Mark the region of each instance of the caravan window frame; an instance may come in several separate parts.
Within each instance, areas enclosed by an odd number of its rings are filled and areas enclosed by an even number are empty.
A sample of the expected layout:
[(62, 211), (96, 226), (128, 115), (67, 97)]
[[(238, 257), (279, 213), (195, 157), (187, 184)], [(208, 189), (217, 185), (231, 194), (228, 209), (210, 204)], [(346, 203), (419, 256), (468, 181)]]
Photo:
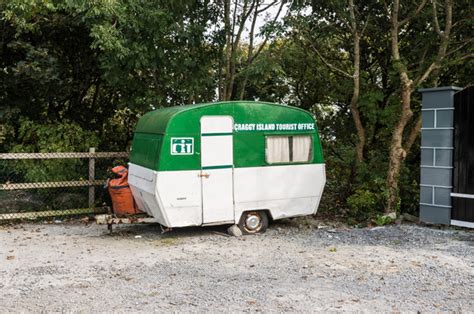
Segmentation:
[[(269, 165), (288, 165), (303, 164), (307, 164), (312, 163), (314, 156), (314, 139), (312, 134), (273, 134), (271, 135), (265, 135), (265, 163)], [(269, 161), (269, 139), (278, 137), (286, 137), (288, 140), (289, 157), (289, 161), (279, 161), (273, 162)], [(294, 137), (307, 137), (310, 139), (308, 159), (305, 161), (293, 161), (293, 145), (292, 145)]]

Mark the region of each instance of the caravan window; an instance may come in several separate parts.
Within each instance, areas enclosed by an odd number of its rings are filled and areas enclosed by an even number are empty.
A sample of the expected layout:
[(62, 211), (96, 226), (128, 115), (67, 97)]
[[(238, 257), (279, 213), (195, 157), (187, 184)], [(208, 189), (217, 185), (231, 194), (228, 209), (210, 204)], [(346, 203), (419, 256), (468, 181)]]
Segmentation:
[(301, 136), (266, 136), (266, 162), (270, 164), (279, 163), (302, 163), (311, 161), (312, 155), (312, 137), (307, 135)]

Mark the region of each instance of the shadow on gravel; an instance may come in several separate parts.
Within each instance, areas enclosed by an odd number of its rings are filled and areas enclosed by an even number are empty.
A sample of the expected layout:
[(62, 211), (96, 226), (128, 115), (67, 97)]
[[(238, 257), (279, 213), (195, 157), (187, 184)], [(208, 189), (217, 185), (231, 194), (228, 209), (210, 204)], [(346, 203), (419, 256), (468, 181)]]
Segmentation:
[(229, 236), (226, 230), (228, 226), (191, 227), (174, 228), (164, 232), (162, 228), (159, 224), (131, 224), (129, 225), (114, 225), (112, 233), (109, 233), (105, 225), (104, 228), (104, 233), (100, 236), (109, 237), (115, 237), (120, 238), (135, 237), (137, 236), (145, 238), (164, 239), (170, 238), (183, 239), (204, 236), (214, 235)]
[[(119, 237), (131, 237), (140, 236), (150, 238), (187, 238), (214, 235), (218, 235), (228, 237), (233, 237), (227, 233), (227, 229), (230, 225), (207, 226), (187, 227), (173, 228), (164, 232), (161, 226), (156, 223), (147, 223), (145, 224), (124, 224), (114, 225), (112, 234), (108, 231), (106, 226), (103, 227), (104, 233), (100, 236)], [(295, 219), (292, 220), (288, 219), (283, 219), (271, 223), (267, 232), (271, 232), (282, 229), (289, 230), (298, 230), (299, 220)]]

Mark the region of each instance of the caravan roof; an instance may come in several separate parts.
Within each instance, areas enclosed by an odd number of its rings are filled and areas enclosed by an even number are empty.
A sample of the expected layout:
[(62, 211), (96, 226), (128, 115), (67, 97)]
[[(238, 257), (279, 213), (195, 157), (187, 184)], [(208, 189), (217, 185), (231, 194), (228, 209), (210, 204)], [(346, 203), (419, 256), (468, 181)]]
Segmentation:
[[(265, 166), (265, 137), (273, 135), (312, 135), (313, 141), (313, 158), (311, 163), (324, 163), (320, 142), (315, 121), (312, 115), (307, 111), (294, 107), (264, 102), (240, 101), (221, 102), (171, 107), (156, 110), (148, 113), (140, 118), (135, 131), (130, 162), (153, 170), (185, 170), (196, 169), (200, 167), (200, 138), (201, 134), (200, 121), (203, 116), (232, 116), (234, 123), (234, 128), (233, 132), (234, 140), (235, 167)], [(188, 137), (193, 138), (194, 151), (192, 155), (176, 156), (171, 156), (170, 140), (177, 137)]]

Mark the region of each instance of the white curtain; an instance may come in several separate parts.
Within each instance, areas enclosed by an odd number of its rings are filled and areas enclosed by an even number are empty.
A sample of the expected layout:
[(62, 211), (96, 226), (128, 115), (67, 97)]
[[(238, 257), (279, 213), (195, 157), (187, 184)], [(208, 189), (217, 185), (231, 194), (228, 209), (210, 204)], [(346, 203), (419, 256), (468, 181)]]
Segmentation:
[(266, 161), (269, 163), (282, 163), (290, 161), (289, 144), (289, 138), (286, 136), (271, 136), (266, 138)]
[(293, 155), (293, 162), (307, 162), (310, 160), (311, 156), (311, 148), (312, 144), (311, 137), (309, 136), (293, 136), (293, 145), (292, 149)]

